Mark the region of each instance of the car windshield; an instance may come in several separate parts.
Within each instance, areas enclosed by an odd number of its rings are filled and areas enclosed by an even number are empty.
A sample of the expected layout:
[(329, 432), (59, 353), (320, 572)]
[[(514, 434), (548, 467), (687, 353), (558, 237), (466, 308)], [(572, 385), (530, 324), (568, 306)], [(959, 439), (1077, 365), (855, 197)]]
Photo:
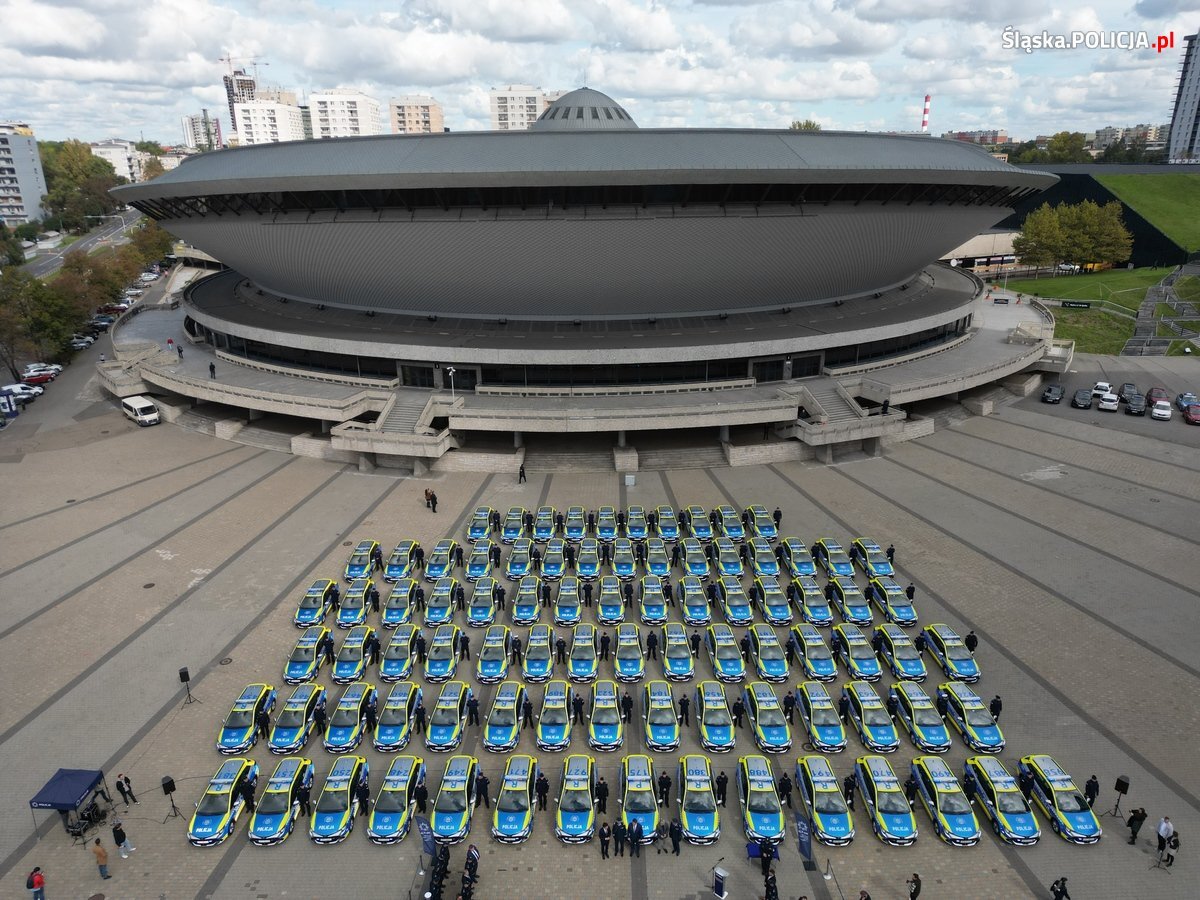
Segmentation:
[(248, 727), (253, 723), (254, 717), (254, 713), (253, 709), (235, 709), (230, 711), (225, 723), (225, 727), (230, 728), (244, 728)]
[(837, 725), (840, 720), (833, 708), (824, 706), (812, 709), (811, 721), (814, 726), (825, 727)]
[(867, 553), (868, 560), (873, 564), (881, 564), (886, 562), (886, 556), (881, 550), (869, 550)]
[(626, 643), (618, 646), (616, 653), (616, 657), (623, 660), (638, 659), (642, 656), (640, 647), (634, 643)]
[(747, 804), (748, 810), (753, 813), (766, 814), (780, 813), (781, 809), (777, 795), (772, 791), (764, 791), (756, 790), (750, 792)]
[(360, 660), (362, 656), (362, 648), (360, 644), (359, 646), (343, 646), (339, 651), (337, 658), (338, 662), (356, 662)]
[(990, 714), (986, 710), (979, 708), (967, 710), (966, 720), (969, 725), (976, 728), (991, 727), (994, 725), (994, 720)]
[(493, 644), (491, 645), (485, 645), (480, 652), (480, 659), (483, 661), (502, 661), (507, 655), (505, 648), (502, 644)]
[(562, 726), (567, 724), (568, 720), (567, 712), (565, 707), (551, 707), (544, 710), (541, 717), (541, 724), (551, 726)]
[(817, 813), (824, 814), (843, 814), (847, 812), (847, 806), (840, 792), (834, 791), (821, 791), (816, 793), (813, 805)]
[(351, 727), (357, 725), (361, 718), (358, 710), (354, 708), (347, 708), (339, 707), (334, 712), (330, 720), (330, 727)]
[(777, 661), (784, 658), (784, 650), (777, 644), (772, 644), (763, 645), (759, 652), (760, 659), (768, 661)]
[(544, 661), (549, 659), (551, 654), (548, 646), (543, 644), (533, 645), (529, 647), (525, 658), (530, 661)]
[(893, 654), (895, 659), (908, 661), (918, 659), (920, 659), (920, 655), (916, 651), (915, 646), (906, 643), (902, 643), (893, 648)]
[(698, 551), (693, 552), (689, 552), (686, 556), (686, 560), (689, 566), (699, 568), (704, 568), (706, 561), (702, 553)]
[(558, 606), (565, 609), (578, 608), (579, 604), (578, 597), (573, 594), (560, 594), (558, 601)]
[(489, 724), (498, 727), (512, 727), (516, 722), (517, 713), (515, 709), (510, 707), (503, 707), (505, 708), (494, 709), (489, 719)]
[(861, 643), (850, 644), (850, 657), (855, 660), (875, 660), (875, 655), (869, 644)]
[(939, 808), (942, 813), (948, 815), (966, 815), (971, 811), (971, 807), (964, 794), (956, 792), (951, 793), (944, 793), (939, 796)]
[(863, 710), (863, 720), (865, 725), (872, 727), (879, 727), (890, 723), (890, 717), (882, 707), (868, 707)]
[(944, 724), (942, 719), (933, 708), (927, 707), (920, 707), (913, 710), (913, 720), (916, 725), (923, 727), (939, 726)]
[(290, 662), (312, 662), (315, 658), (316, 648), (311, 646), (305, 647), (298, 647), (294, 649), (290, 657)]
[(356, 553), (351, 556), (349, 563), (352, 566), (364, 566), (368, 564), (370, 558), (368, 554), (364, 553)]
[(457, 706), (452, 707), (438, 706), (435, 709), (430, 719), (430, 725), (435, 726), (449, 726), (454, 724), (459, 720), (460, 716)]
[(669, 707), (654, 707), (649, 710), (648, 717), (649, 724), (653, 726), (663, 726), (676, 724), (677, 720), (674, 710)]
[(467, 798), (465, 790), (453, 790), (451, 791), (441, 791), (439, 794), (435, 804), (435, 811), (443, 813), (460, 813), (465, 811), (467, 807)]
[(971, 653), (966, 649), (965, 645), (956, 644), (947, 647), (946, 652), (948, 659), (958, 661), (963, 661), (972, 659)]
[(430, 649), (427, 658), (431, 660), (439, 661), (451, 659), (455, 656), (455, 651), (450, 643), (436, 644)]
[(638, 790), (634, 791), (627, 791), (625, 799), (625, 808), (628, 813), (645, 813), (652, 812), (655, 808), (655, 801), (653, 792), (645, 790)]
[(595, 658), (595, 649), (589, 644), (576, 643), (572, 648), (571, 657), (574, 660), (585, 661)]
[(760, 727), (768, 728), (777, 728), (785, 725), (785, 719), (782, 710), (778, 707), (767, 707), (760, 710), (758, 717), (758, 723)]
[(375, 801), (374, 806), (375, 813), (396, 813), (404, 811), (408, 805), (405, 801), (406, 793), (400, 790), (395, 791), (383, 791)]
[(723, 643), (718, 645), (716, 649), (716, 658), (719, 660), (729, 660), (740, 659), (740, 651), (736, 645)]
[(593, 724), (609, 726), (618, 724), (619, 720), (619, 715), (618, 710), (614, 707), (601, 707), (594, 710), (592, 720)]
[(388, 660), (398, 660), (408, 658), (411, 654), (407, 645), (401, 644), (390, 643), (386, 649), (383, 657)]
[(1057, 800), (1057, 805), (1059, 810), (1064, 813), (1075, 813), (1087, 811), (1090, 807), (1083, 796), (1074, 791), (1056, 791), (1055, 796)]
[(724, 550), (720, 552), (719, 558), (721, 563), (728, 567), (733, 567), (737, 565), (739, 558), (736, 551), (728, 550)]
[(710, 813), (716, 810), (715, 799), (712, 792), (707, 790), (691, 790), (686, 793), (683, 806), (685, 811), (693, 813)]
[(257, 813), (265, 815), (275, 815), (283, 813), (291, 806), (290, 793), (282, 791), (266, 792), (257, 804)]
[(306, 718), (305, 709), (285, 708), (276, 719), (276, 726), (283, 728), (293, 728), (302, 727)]
[(528, 793), (525, 789), (513, 788), (506, 788), (501, 791), (496, 803), (498, 811), (511, 813), (528, 811), (530, 807)]
[(668, 659), (675, 660), (686, 660), (690, 659), (691, 655), (687, 645), (683, 643), (673, 643), (668, 645), (665, 654)]
[(805, 655), (812, 660), (828, 660), (832, 658), (830, 650), (822, 643), (820, 644), (806, 644), (804, 648)]
[(1015, 791), (1005, 791), (996, 793), (996, 805), (1001, 812), (1012, 814), (1023, 813), (1028, 812), (1028, 807), (1019, 792)]
[(323, 599), (321, 596), (305, 595), (300, 602), (300, 608), (307, 609), (319, 608), (323, 603)]
[(491, 608), (493, 604), (490, 598), (477, 595), (473, 597), (471, 604), (471, 610), (478, 612), (485, 612)]
[(197, 815), (204, 816), (209, 816), (224, 815), (229, 809), (229, 794), (215, 794), (206, 792), (199, 804), (197, 808)]
[(592, 801), (588, 792), (583, 790), (570, 790), (564, 792), (560, 802), (560, 807), (561, 811), (569, 813), (577, 813), (586, 811), (590, 809), (592, 805)]
[(703, 722), (706, 726), (715, 727), (730, 727), (732, 723), (730, 715), (726, 707), (722, 706), (720, 707), (711, 707), (706, 709), (703, 714)]
[(428, 609), (439, 609), (448, 607), (450, 604), (450, 597), (449, 593), (435, 593), (429, 599), (427, 605)]
[(911, 808), (903, 793), (898, 791), (882, 791), (877, 796), (878, 812), (885, 814), (896, 814), (911, 813)]
[(316, 813), (338, 813), (345, 812), (348, 808), (350, 795), (348, 790), (337, 790), (335, 791), (323, 791), (316, 807)]
[(396, 726), (401, 725), (406, 721), (407, 715), (407, 710), (403, 707), (398, 707), (386, 706), (380, 716), (378, 721), (381, 726)]
[(362, 609), (364, 604), (364, 596), (357, 594), (350, 594), (342, 599), (341, 608), (344, 610), (355, 610)]

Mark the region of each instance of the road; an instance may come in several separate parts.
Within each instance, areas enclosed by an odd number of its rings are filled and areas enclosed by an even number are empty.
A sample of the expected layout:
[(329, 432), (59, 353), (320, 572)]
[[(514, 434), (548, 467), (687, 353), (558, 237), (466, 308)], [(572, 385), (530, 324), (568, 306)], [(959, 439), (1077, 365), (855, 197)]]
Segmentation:
[(90, 232), (84, 237), (50, 255), (40, 256), (21, 267), (26, 273), (41, 278), (54, 273), (61, 267), (65, 254), (79, 249), (86, 253), (103, 241), (109, 240), (120, 234), (137, 220), (141, 214), (135, 210), (119, 213), (121, 220), (119, 224), (114, 219), (105, 219), (103, 226)]

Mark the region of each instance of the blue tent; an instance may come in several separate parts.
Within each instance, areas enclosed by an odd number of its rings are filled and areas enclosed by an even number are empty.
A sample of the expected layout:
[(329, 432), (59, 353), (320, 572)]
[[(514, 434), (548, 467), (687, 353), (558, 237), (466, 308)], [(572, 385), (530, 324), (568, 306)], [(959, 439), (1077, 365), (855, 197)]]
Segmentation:
[(50, 809), (70, 811), (77, 809), (87, 795), (104, 780), (103, 771), (60, 768), (29, 803), (31, 809)]

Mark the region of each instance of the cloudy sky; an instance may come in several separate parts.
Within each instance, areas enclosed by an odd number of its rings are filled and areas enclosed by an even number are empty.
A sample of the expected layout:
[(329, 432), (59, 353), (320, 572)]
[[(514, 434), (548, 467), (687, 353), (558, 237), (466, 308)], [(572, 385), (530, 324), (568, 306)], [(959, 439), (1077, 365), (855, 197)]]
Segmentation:
[[(430, 93), (443, 103), (451, 130), (488, 128), (488, 89), (515, 82), (563, 90), (585, 84), (613, 95), (643, 127), (686, 125), (780, 127), (797, 118), (812, 118), (833, 129), (917, 130), (924, 94), (933, 94), (932, 131), (1001, 127), (1014, 136), (1169, 120), (1184, 35), (1200, 31), (1200, 0), (1099, 0), (1059, 12), (1043, 0), (1015, 0), (986, 4), (957, 0), (403, 0), (389, 4), (354, 0), (0, 0), (0, 119), (28, 121), (43, 138), (147, 137), (169, 144), (181, 140), (180, 116), (207, 107), (227, 120), (220, 57), (260, 57), (259, 81), (306, 92), (336, 86), (357, 87), (382, 100), (404, 93)], [(1175, 50), (1005, 50), (1002, 35), (1009, 26), (1026, 35), (1086, 31), (1176, 32)]]

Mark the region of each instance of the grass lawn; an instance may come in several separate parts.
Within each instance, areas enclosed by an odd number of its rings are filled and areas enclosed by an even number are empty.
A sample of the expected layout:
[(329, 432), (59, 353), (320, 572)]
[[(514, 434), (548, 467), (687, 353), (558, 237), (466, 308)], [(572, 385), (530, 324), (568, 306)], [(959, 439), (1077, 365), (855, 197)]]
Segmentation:
[(1185, 275), (1176, 280), (1174, 287), (1177, 296), (1183, 301), (1195, 304), (1200, 304), (1200, 277), (1188, 275)]
[(1040, 297), (1076, 300), (1106, 300), (1136, 311), (1145, 297), (1146, 290), (1156, 284), (1173, 271), (1173, 267), (1148, 267), (1135, 269), (1114, 269), (1101, 272), (1034, 279), (1008, 280), (1008, 290)]
[[(1187, 355), (1196, 356), (1200, 356), (1200, 353), (1192, 341), (1184, 340), (1176, 340), (1169, 346), (1167, 356), (1183, 356)], [(1190, 353), (1185, 349), (1190, 347)]]
[(1076, 352), (1116, 355), (1120, 353), (1126, 342), (1133, 334), (1133, 321), (1113, 314), (1093, 309), (1054, 309), (1056, 323), (1055, 338), (1075, 341)]
[(1200, 218), (1195, 213), (1200, 207), (1200, 175), (1186, 174), (1146, 175), (1114, 175), (1097, 176), (1097, 180), (1119, 198), (1179, 245), (1190, 251), (1200, 250)]

